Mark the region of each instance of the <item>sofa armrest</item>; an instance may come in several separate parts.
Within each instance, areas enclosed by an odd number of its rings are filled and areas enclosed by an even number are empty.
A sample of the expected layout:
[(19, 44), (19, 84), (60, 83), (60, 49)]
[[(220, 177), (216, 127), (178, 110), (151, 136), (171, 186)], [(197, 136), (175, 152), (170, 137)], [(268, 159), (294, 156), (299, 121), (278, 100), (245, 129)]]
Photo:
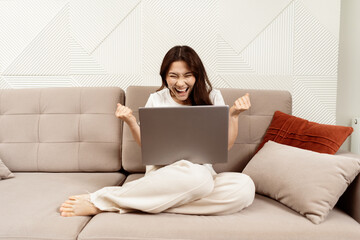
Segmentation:
[[(347, 213), (358, 222), (360, 223), (360, 173), (349, 186), (343, 195), (342, 195), (337, 204), (338, 207), (343, 210)], [(352, 153), (347, 151), (340, 150), (335, 154), (338, 155), (345, 156), (360, 159), (360, 155)]]

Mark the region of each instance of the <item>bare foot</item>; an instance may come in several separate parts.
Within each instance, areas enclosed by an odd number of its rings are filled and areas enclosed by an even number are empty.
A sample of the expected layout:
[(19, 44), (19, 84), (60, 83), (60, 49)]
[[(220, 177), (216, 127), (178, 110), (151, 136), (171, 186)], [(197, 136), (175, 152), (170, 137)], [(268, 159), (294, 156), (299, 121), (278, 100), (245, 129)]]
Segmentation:
[(65, 217), (80, 216), (85, 216), (94, 215), (103, 212), (97, 208), (89, 201), (91, 195), (87, 194), (83, 194), (85, 195), (80, 195), (72, 196), (61, 205), (60, 210), (61, 216)]

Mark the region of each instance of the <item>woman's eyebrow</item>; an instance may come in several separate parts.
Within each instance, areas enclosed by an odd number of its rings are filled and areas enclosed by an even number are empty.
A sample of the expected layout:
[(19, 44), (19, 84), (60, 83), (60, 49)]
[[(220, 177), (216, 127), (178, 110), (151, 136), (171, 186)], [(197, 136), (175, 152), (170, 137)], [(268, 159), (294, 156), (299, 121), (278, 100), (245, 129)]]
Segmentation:
[[(178, 75), (182, 73), (170, 72), (167, 74), (173, 74)], [(193, 74), (192, 73), (191, 71), (190, 71), (188, 72), (187, 72), (181, 75)]]

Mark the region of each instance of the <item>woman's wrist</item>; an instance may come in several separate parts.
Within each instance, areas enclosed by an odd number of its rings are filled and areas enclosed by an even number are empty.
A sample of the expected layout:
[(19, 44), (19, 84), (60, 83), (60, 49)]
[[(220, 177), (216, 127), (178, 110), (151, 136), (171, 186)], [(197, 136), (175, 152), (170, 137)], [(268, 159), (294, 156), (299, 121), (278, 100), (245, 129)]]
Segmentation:
[(239, 115), (241, 112), (242, 111), (236, 110), (236, 109), (233, 105), (229, 110), (229, 115), (231, 119), (238, 120)]
[(136, 119), (133, 115), (128, 118), (124, 120), (129, 126), (130, 127), (134, 126), (138, 126), (138, 124)]

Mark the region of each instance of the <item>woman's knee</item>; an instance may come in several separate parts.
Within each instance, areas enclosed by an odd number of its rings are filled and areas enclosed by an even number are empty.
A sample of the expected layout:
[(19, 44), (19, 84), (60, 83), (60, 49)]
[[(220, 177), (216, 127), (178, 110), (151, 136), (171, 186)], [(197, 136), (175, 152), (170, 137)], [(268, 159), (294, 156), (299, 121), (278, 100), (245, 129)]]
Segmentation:
[(205, 167), (203, 165), (197, 164), (192, 163), (186, 160), (182, 160), (180, 164), (187, 164), (189, 165), (187, 170), (186, 171), (185, 177), (189, 178), (188, 181), (191, 188), (197, 188), (201, 195), (206, 195), (211, 193), (214, 187), (214, 182), (213, 177), (209, 170)]
[(226, 189), (226, 193), (225, 194), (235, 202), (237, 202), (242, 205), (245, 205), (245, 207), (249, 206), (253, 201), (255, 196), (255, 185), (251, 178), (249, 176), (242, 173), (219, 173), (218, 177), (220, 181), (218, 184), (224, 186), (224, 189)]
[(202, 197), (209, 195), (213, 190), (214, 188), (214, 180), (212, 175), (210, 171), (205, 167), (201, 165), (196, 164), (196, 169), (193, 177), (195, 182), (197, 182), (198, 187), (199, 185), (199, 191), (201, 187), (201, 193)]
[(243, 184), (239, 184), (239, 190), (244, 200), (247, 200), (247, 206), (249, 206), (253, 201), (255, 197), (255, 185), (252, 179), (247, 175), (241, 173), (241, 178), (243, 182)]

